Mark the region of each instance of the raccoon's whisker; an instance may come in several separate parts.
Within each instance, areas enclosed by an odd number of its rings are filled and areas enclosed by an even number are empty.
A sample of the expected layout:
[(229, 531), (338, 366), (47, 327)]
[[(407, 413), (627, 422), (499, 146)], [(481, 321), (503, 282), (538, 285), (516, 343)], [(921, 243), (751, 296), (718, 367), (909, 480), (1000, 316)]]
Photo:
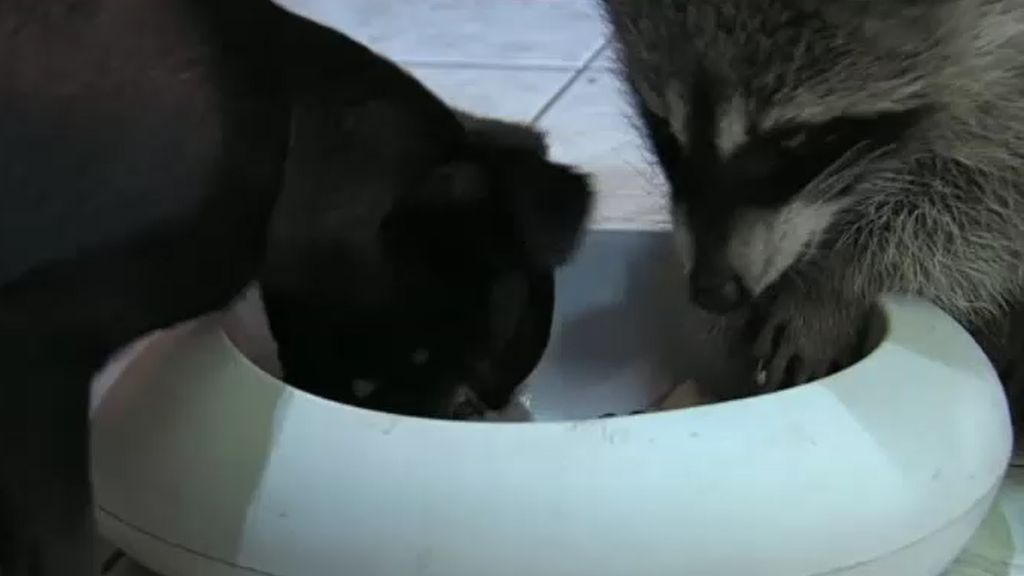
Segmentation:
[(864, 143), (859, 143), (851, 148), (821, 172), (807, 187), (819, 186), (822, 182), (834, 177), (842, 175), (853, 163), (859, 150), (863, 147)]
[(802, 194), (803, 198), (815, 204), (821, 204), (830, 200), (840, 193), (852, 182), (853, 182), (859, 171), (853, 168), (848, 168), (833, 174), (816, 180), (807, 186)]
[(818, 204), (829, 201), (844, 190), (851, 183), (862, 174), (862, 170), (874, 160), (891, 150), (891, 147), (883, 147), (866, 154), (860, 153), (870, 144), (864, 140), (851, 148), (807, 185), (804, 195)]

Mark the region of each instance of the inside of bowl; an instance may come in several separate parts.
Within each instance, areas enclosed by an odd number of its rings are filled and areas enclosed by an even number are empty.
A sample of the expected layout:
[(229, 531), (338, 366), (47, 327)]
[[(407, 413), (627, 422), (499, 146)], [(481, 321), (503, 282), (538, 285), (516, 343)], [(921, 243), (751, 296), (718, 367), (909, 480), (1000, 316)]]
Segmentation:
[[(653, 407), (683, 382), (696, 382), (726, 398), (749, 373), (747, 367), (730, 362), (724, 345), (731, 326), (690, 306), (683, 271), (674, 252), (670, 233), (651, 231), (595, 231), (589, 232), (573, 261), (558, 272), (555, 284), (555, 305), (547, 346), (532, 371), (510, 362), (510, 370), (529, 374), (519, 389), (517, 400), (505, 413), (491, 416), (506, 420), (558, 420), (591, 418), (609, 414), (624, 414)], [(225, 330), (235, 345), (260, 368), (276, 376), (281, 375), (275, 347), (260, 306), (258, 292), (253, 289), (226, 315)]]
[[(729, 352), (725, 345), (736, 326), (699, 310), (689, 303), (686, 278), (667, 231), (591, 231), (574, 260), (557, 275), (554, 317), (547, 351), (521, 388), (520, 397), (536, 420), (586, 419), (607, 414), (625, 414), (654, 407), (683, 383), (695, 384), (723, 399), (736, 395), (749, 376), (749, 367), (729, 360)], [(691, 401), (699, 400), (689, 390)]]

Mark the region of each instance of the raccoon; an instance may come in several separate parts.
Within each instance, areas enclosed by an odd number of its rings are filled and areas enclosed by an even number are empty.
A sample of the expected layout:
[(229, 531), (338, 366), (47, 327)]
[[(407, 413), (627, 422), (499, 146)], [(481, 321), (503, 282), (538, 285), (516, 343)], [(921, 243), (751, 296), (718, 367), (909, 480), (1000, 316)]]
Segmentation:
[(653, 154), (669, 182), (676, 234), (690, 273), (690, 297), (699, 307), (723, 315), (746, 309), (755, 320), (750, 344), (762, 386), (770, 390), (795, 385), (832, 373), (857, 358), (872, 305), (883, 292), (916, 295), (933, 301), (969, 329), (1000, 371), (1013, 399), (1021, 386), (1021, 323), (1024, 289), (1024, 0), (603, 0), (615, 38), (624, 81)]

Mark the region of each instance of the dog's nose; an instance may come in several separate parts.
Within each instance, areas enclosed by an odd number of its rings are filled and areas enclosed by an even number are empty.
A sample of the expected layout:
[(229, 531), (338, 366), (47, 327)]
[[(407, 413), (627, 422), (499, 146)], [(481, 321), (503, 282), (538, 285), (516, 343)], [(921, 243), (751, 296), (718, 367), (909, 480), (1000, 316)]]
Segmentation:
[(749, 302), (750, 294), (738, 276), (730, 270), (717, 270), (702, 267), (698, 265), (692, 272), (690, 280), (691, 298), (699, 307), (707, 311), (719, 314), (723, 314), (736, 310)]

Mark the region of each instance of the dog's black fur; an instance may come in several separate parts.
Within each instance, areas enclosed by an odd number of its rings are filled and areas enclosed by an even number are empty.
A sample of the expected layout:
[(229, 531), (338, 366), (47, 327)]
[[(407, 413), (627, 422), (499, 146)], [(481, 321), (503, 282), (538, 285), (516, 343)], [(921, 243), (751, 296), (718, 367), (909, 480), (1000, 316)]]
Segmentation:
[[(0, 371), (0, 572), (5, 576), (74, 576), (92, 574), (92, 517), (88, 457), (88, 381), (115, 351), (143, 333), (222, 308), (255, 278), (261, 281), (285, 362), (299, 379), (306, 362), (356, 363), (342, 375), (370, 374), (413, 347), (428, 346), (438, 361), (432, 370), (450, 382), (482, 352), (466, 344), (504, 340), (522, 309), (490, 313), (496, 302), (524, 301), (524, 285), (543, 286), (572, 249), (586, 212), (590, 192), (582, 176), (545, 162), (542, 152), (505, 126), (458, 117), (400, 69), (343, 35), (291, 15), (266, 0), (0, 0)], [(408, 393), (406, 374), (385, 383), (381, 406), (424, 413), (437, 411), (437, 391)], [(309, 359), (300, 354), (307, 346), (321, 354)], [(310, 385), (330, 385), (334, 376)]]
[[(536, 134), (519, 126), (467, 117), (462, 120), (468, 134), (459, 151), (393, 210), (375, 195), (355, 211), (348, 196), (313, 194), (314, 210), (296, 193), (278, 205), (271, 228), (271, 248), (262, 284), (264, 302), (287, 380), (319, 395), (348, 403), (412, 415), (450, 417), (456, 408), (460, 390), (470, 392), (484, 408), (499, 409), (507, 403), (515, 386), (504, 374), (520, 366), (496, 366), (508, 356), (504, 349), (546, 340), (553, 289), (552, 269), (567, 258), (584, 217), (589, 194), (585, 178), (545, 160), (545, 146)], [(414, 148), (420, 144), (400, 139), (412, 120), (368, 111), (352, 123), (352, 144), (362, 146), (345, 175), (356, 173), (355, 167), (385, 156), (410, 165), (432, 152)], [(355, 394), (351, 384), (358, 381), (377, 385), (370, 395)], [(345, 275), (335, 273), (342, 259)]]

